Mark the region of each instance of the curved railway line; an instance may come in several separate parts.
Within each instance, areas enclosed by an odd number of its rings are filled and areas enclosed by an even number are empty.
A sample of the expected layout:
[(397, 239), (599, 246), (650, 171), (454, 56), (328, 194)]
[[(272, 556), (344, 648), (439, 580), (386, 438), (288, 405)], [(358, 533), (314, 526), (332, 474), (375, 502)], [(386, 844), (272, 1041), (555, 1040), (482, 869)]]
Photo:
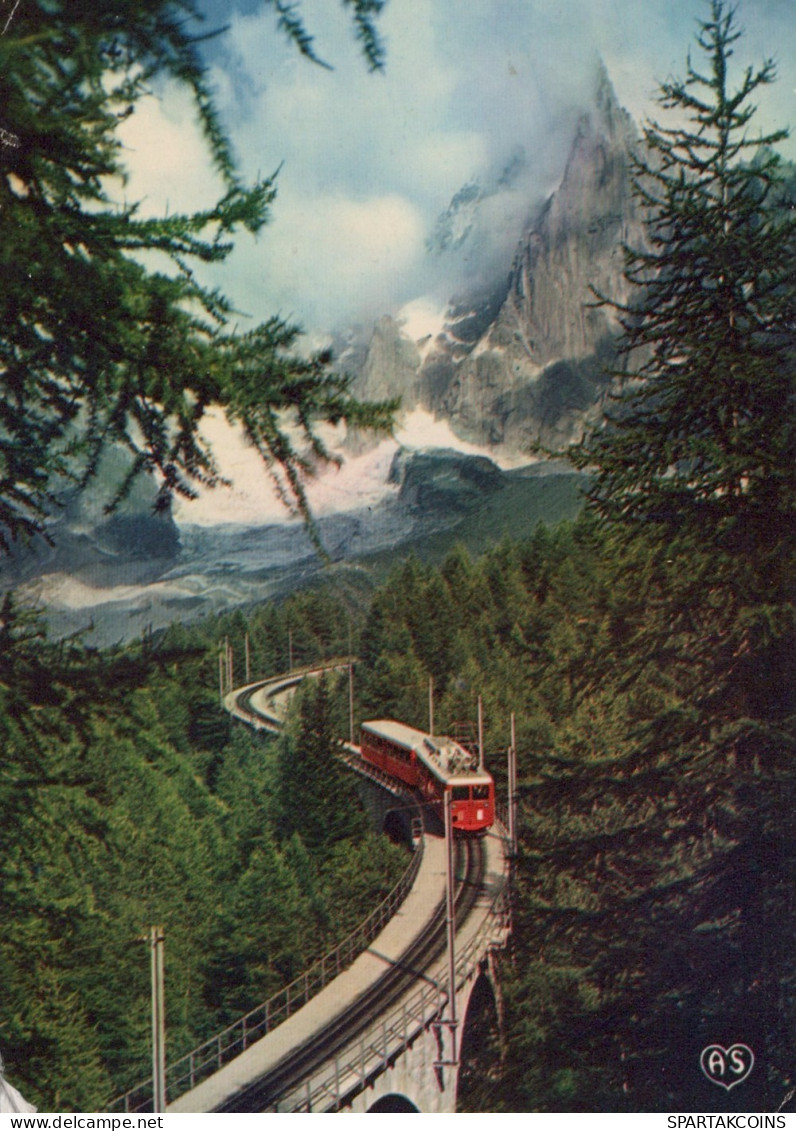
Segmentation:
[(228, 694), (225, 698), (225, 704), (232, 714), (257, 729), (263, 729), (278, 733), (283, 723), (283, 715), (277, 711), (269, 711), (253, 706), (254, 697), (260, 694), (267, 702), (295, 690), (302, 681), (309, 676), (317, 675), (326, 670), (336, 670), (324, 667), (280, 677), (266, 681), (259, 681)]
[[(440, 874), (430, 864), (432, 881), (407, 897), (405, 916), (398, 915), (338, 979), (340, 990), (328, 996), (333, 983), (284, 1023), (285, 1033), (280, 1042), (276, 1028), (201, 1083), (168, 1106), (169, 1111), (258, 1112), (275, 1111), (336, 1111), (346, 1106), (386, 1068), (392, 1055), (429, 1025), (440, 1024), (449, 996), (447, 980), (443, 972), (446, 943), (446, 904), (443, 884), (432, 878)], [(454, 909), (457, 937), (461, 932), (470, 951), (489, 937), (493, 946), (503, 927), (489, 932), (489, 919), (501, 920), (505, 893), (505, 862), (498, 835), (456, 840)], [(288, 699), (303, 679), (349, 665), (341, 661), (249, 684), (225, 695), (224, 706), (235, 717), (258, 730), (278, 732), (283, 725)], [(349, 743), (340, 755), (349, 767), (412, 806), (420, 800), (403, 785), (360, 758), (359, 748)], [(440, 839), (424, 829), (428, 851), (441, 852)], [(304, 1011), (312, 1011), (311, 1023), (298, 1024)], [(458, 971), (458, 984), (468, 977), (467, 967)]]
[[(291, 1049), (281, 1064), (213, 1110), (220, 1112), (245, 1112), (273, 1110), (280, 1098), (296, 1090), (299, 1084), (332, 1057), (343, 1052), (369, 1028), (375, 1011), (384, 1012), (397, 1005), (402, 996), (445, 950), (445, 903), (443, 899), (437, 906), (432, 920), (403, 955), (400, 962), (393, 965), (355, 1001), (316, 1034), (303, 1047)], [(463, 924), (475, 905), (484, 873), (484, 846), (482, 841), (459, 841), (457, 845), (456, 871), (458, 876), (455, 899), (457, 928)], [(360, 1081), (352, 1093), (367, 1085), (365, 1081)], [(448, 996), (440, 989), (442, 997)]]

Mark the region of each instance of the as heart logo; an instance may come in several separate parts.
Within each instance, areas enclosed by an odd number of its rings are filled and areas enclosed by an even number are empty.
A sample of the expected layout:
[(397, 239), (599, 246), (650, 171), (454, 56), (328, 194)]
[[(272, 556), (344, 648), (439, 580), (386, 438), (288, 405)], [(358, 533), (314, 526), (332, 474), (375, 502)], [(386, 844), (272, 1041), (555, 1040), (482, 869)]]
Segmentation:
[(726, 1049), (720, 1045), (714, 1043), (702, 1050), (700, 1057), (700, 1065), (704, 1074), (712, 1082), (729, 1090), (746, 1079), (751, 1072), (754, 1064), (754, 1055), (751, 1049), (744, 1044), (734, 1044)]

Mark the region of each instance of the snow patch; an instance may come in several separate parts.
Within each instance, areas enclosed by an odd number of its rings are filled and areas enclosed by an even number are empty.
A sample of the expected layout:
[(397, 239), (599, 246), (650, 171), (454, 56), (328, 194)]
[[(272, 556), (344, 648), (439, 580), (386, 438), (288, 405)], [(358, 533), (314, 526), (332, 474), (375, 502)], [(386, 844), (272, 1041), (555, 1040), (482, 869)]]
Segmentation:
[(157, 582), (144, 585), (118, 585), (105, 588), (88, 585), (64, 573), (58, 572), (42, 575), (34, 581), (22, 586), (20, 591), (25, 599), (43, 600), (49, 608), (72, 610), (90, 609), (96, 607), (116, 604), (134, 607), (143, 600), (151, 600), (155, 595), (172, 598), (182, 598), (193, 596), (195, 592), (191, 587), (170, 582)]
[[(220, 413), (212, 412), (203, 423), (202, 432), (212, 448), (222, 475), (231, 482), (231, 486), (200, 489), (198, 498), (191, 500), (178, 499), (174, 505), (174, 517), (178, 525), (214, 526), (232, 524), (256, 527), (267, 524), (283, 524), (300, 521), (292, 517), (281, 501), (259, 455), (246, 441), (240, 429), (229, 424)], [(396, 440), (387, 438), (360, 456), (346, 458), (340, 466), (333, 463), (320, 466), (314, 476), (307, 478), (304, 484), (311, 509), (317, 516), (361, 509), (372, 505), (394, 490), (387, 482), (390, 466), (398, 446)], [(342, 428), (325, 430), (323, 439), (332, 453), (339, 452), (345, 433)]]
[[(412, 452), (430, 448), (445, 448), (476, 456), (486, 456), (504, 471), (534, 462), (527, 457), (501, 453), (469, 443), (455, 435), (448, 422), (423, 409), (414, 409), (398, 419), (393, 437), (380, 440), (371, 448), (356, 456), (346, 455), (344, 449), (345, 427), (326, 429), (323, 439), (331, 453), (339, 455), (342, 463), (322, 465), (304, 484), (312, 513), (317, 517), (354, 512), (373, 507), (397, 491), (397, 487), (388, 482), (392, 461), (400, 446)], [(291, 516), (280, 500), (258, 454), (245, 440), (240, 430), (232, 426), (219, 414), (209, 414), (202, 430), (213, 449), (222, 475), (233, 482), (230, 487), (202, 488), (195, 500), (175, 500), (174, 517), (178, 525), (206, 527), (232, 525), (255, 527), (274, 524), (299, 524), (300, 520)]]
[(403, 448), (409, 451), (418, 451), (441, 448), (454, 450), (469, 455), (486, 457), (503, 470), (526, 466), (536, 461), (525, 455), (513, 455), (482, 447), (463, 440), (454, 433), (448, 421), (438, 417), (424, 409), (414, 409), (400, 419), (395, 433), (396, 439)]
[(436, 299), (428, 295), (419, 297), (407, 303), (399, 310), (396, 319), (404, 335), (419, 344), (426, 339), (433, 341), (444, 329), (447, 308), (446, 304), (441, 305)]

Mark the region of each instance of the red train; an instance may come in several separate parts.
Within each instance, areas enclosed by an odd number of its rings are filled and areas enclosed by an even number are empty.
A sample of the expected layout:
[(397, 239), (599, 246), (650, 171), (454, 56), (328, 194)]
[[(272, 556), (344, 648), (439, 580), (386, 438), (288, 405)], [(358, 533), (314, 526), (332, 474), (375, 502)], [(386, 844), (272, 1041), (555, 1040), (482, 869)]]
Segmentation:
[(361, 723), (361, 755), (363, 759), (418, 790), (425, 800), (433, 802), (442, 816), (444, 792), (450, 790), (453, 831), (473, 833), (486, 831), (494, 822), (494, 783), (490, 774), (478, 768), (476, 756), (448, 737), (433, 736), (394, 720), (376, 720)]

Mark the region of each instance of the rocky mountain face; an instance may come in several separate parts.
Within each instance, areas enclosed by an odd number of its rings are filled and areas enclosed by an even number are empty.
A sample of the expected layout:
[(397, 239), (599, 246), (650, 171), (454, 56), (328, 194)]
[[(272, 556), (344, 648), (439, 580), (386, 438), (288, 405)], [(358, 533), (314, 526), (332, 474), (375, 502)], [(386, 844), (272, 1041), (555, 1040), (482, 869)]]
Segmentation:
[[(592, 105), (581, 115), (558, 188), (544, 201), (532, 196), (531, 157), (518, 153), (504, 168), (462, 187), (428, 238), (429, 256), (458, 256), (457, 263), (468, 263), (469, 276), (425, 337), (415, 340), (400, 319), (384, 315), (366, 334), (355, 330), (337, 346), (340, 367), (356, 375), (354, 391), (368, 400), (402, 396), (404, 408), (423, 407), (447, 419), (457, 435), (495, 454), (527, 455), (533, 443), (556, 448), (579, 436), (585, 422), (594, 417), (609, 384), (603, 369), (615, 360), (616, 323), (609, 309), (593, 307), (593, 288), (621, 302), (627, 297), (621, 244), (642, 245), (642, 222), (632, 197), (628, 158), (639, 137), (602, 71)], [(143, 477), (113, 515), (104, 509), (129, 467), (125, 453), (109, 450), (98, 475), (85, 492), (66, 491), (47, 522), (52, 539), (0, 561), (0, 591), (22, 584), (47, 611), (52, 631), (60, 636), (97, 622), (92, 641), (103, 643), (127, 638), (147, 627), (287, 591), (320, 569), (308, 535), (288, 525), (249, 528), (179, 529), (171, 516), (153, 513), (155, 484)], [(321, 522), (322, 537), (332, 559), (392, 559), (397, 549), (417, 547), (425, 553), (470, 536), (474, 549), (514, 528), (521, 513), (529, 530), (537, 519), (554, 521), (578, 508), (577, 478), (545, 463), (504, 475), (490, 459), (448, 451), (401, 453), (396, 458), (383, 501), (361, 512), (330, 515)], [(371, 437), (350, 437), (349, 448), (370, 445)]]
[[(444, 328), (435, 338), (412, 343), (398, 321), (385, 317), (376, 325), (359, 371), (355, 391), (366, 397), (402, 396), (405, 408), (422, 406), (449, 420), (459, 437), (478, 444), (515, 453), (527, 452), (533, 443), (556, 447), (579, 437), (585, 422), (594, 417), (609, 382), (603, 370), (615, 360), (616, 318), (610, 309), (594, 306), (594, 291), (621, 301), (627, 298), (622, 244), (643, 245), (642, 221), (631, 191), (629, 157), (640, 137), (628, 113), (619, 106), (606, 71), (599, 69), (593, 104), (580, 118), (561, 182), (522, 233), (512, 264), (490, 281), (450, 301)], [(479, 194), (469, 186), (466, 203), (471, 207)], [(462, 203), (454, 199), (456, 217)]]

